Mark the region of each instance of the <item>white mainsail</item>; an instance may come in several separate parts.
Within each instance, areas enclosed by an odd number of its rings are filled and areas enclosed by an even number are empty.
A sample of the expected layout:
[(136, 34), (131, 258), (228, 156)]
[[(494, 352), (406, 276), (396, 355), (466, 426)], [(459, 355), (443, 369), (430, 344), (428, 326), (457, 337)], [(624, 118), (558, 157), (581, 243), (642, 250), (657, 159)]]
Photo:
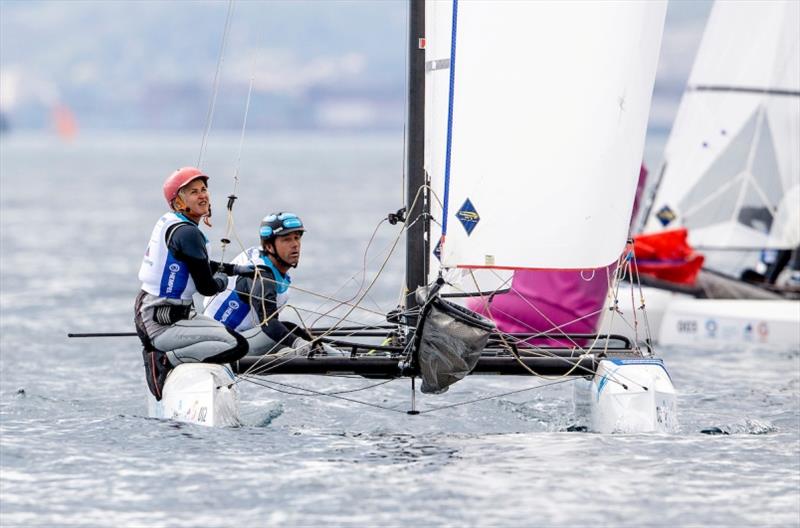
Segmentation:
[(740, 255), (726, 251), (715, 253), (712, 249), (761, 248), (794, 248), (800, 244), (800, 147), (800, 1), (721, 1), (714, 4), (665, 152), (665, 169), (644, 230), (653, 231), (683, 226), (688, 228), (690, 243), (706, 251), (706, 266), (722, 271), (734, 272), (757, 257), (757, 252)]
[[(435, 219), (448, 225), (440, 259), (445, 268), (575, 269), (604, 267), (617, 259), (624, 248), (640, 165), (666, 7), (666, 2), (569, 2), (473, 1), (458, 3), (454, 62), (451, 57), (452, 3), (429, 1), (426, 16), (426, 166), (434, 192), (446, 203), (446, 215), (434, 204), (432, 211)], [(451, 158), (449, 180), (445, 184), (450, 73), (454, 64)], [(440, 226), (432, 224), (432, 244), (439, 240)]]

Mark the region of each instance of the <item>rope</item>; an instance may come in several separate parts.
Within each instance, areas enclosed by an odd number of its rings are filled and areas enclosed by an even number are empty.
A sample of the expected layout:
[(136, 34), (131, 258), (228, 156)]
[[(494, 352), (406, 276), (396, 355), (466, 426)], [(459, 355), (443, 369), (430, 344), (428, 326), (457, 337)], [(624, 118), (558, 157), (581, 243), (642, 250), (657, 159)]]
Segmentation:
[(220, 73), (222, 64), (224, 60), (224, 52), (227, 45), (234, 8), (234, 0), (229, 0), (228, 9), (223, 34), (222, 40), (218, 56), (216, 69), (213, 82), (212, 95), (210, 102), (206, 120), (206, 125), (203, 133), (200, 151), (196, 167), (201, 168), (207, 144), (207, 138), (211, 128), (213, 119), (217, 95), (218, 94)]
[[(292, 395), (305, 396), (313, 395), (332, 398), (372, 407), (387, 411), (405, 414), (405, 411), (390, 407), (351, 398), (340, 396), (341, 393), (356, 392), (356, 390), (328, 393), (291, 384), (252, 378), (248, 376), (246, 380), (257, 385), (286, 394)], [(276, 385), (290, 388), (297, 390), (305, 391), (305, 393), (294, 393), (277, 389), (270, 385)], [(395, 380), (388, 380), (383, 382), (359, 389), (358, 390), (364, 390), (387, 383)]]
[(522, 389), (515, 390), (474, 399), (428, 409), (420, 411), (419, 414), (426, 414), (460, 406), (476, 403), (510, 395), (547, 387), (571, 381), (575, 381), (577, 378), (571, 378), (569, 379), (561, 379), (548, 383)]
[[(233, 178), (233, 192), (228, 196), (227, 211), (227, 218), (225, 234), (221, 240), (221, 252), (220, 261), (225, 262), (224, 256), (227, 246), (230, 242), (229, 238), (234, 232), (234, 225), (233, 208), (234, 202), (237, 198), (238, 189), (240, 181), (239, 175), (240, 173), (243, 146), (252, 93), (254, 82), (255, 74), (253, 73), (250, 78), (246, 100), (241, 132), (237, 156)], [(256, 71), (253, 65), (251, 72)]]
[(457, 27), (458, 0), (453, 0), (452, 11), (452, 24), (450, 56), (448, 112), (445, 159), (444, 192), (444, 203), (442, 221), (442, 240), (446, 235), (447, 231), (447, 227), (449, 199), (449, 187), (451, 160), (451, 154), (453, 123), (454, 91), (455, 80)]

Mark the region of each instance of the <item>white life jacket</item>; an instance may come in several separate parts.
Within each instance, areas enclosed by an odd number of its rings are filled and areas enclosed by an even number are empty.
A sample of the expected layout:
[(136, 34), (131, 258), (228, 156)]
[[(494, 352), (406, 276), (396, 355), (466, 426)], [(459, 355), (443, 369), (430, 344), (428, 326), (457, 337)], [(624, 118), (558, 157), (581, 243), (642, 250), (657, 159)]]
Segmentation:
[[(214, 296), (205, 298), (205, 315), (212, 317), (226, 325), (227, 327), (240, 332), (258, 326), (261, 322), (256, 319), (255, 311), (251, 307), (249, 303), (243, 301), (235, 289), (238, 276), (231, 276), (228, 280), (226, 290)], [(289, 296), (289, 288), (291, 281), (290, 276), (281, 274), (269, 258), (261, 255), (259, 247), (251, 247), (238, 255), (231, 263), (236, 264), (243, 264), (252, 263), (256, 265), (269, 266), (275, 279), (276, 301), (278, 311), (287, 303)], [(253, 299), (254, 304), (260, 300)]]
[(165, 298), (174, 299), (190, 300), (197, 290), (186, 263), (176, 259), (167, 247), (166, 234), (169, 228), (181, 223), (194, 224), (180, 213), (168, 212), (159, 219), (153, 229), (139, 272), (138, 277), (142, 282), (142, 290), (152, 295)]

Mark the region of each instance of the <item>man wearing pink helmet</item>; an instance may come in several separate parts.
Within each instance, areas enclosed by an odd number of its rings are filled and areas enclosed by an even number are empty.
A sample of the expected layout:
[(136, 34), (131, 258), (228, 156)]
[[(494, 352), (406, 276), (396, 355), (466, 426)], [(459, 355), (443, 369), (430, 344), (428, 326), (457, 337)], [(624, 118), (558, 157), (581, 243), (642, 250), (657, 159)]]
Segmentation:
[[(213, 273), (207, 250), (208, 240), (198, 227), (201, 219), (208, 225), (211, 214), (209, 193), (207, 187), (208, 176), (195, 167), (184, 167), (172, 173), (165, 181), (162, 192), (171, 210), (159, 219), (152, 232), (139, 272), (142, 288), (135, 301), (135, 323), (138, 334), (144, 346), (143, 352), (148, 386), (157, 400), (161, 399), (163, 385), (170, 370), (177, 365), (187, 362), (225, 363), (236, 361), (248, 353), (248, 343), (243, 337), (212, 318), (194, 313), (193, 296), (195, 292), (208, 296), (225, 290), (228, 280), (222, 272)], [(252, 273), (252, 267), (238, 266), (225, 266), (231, 273)]]

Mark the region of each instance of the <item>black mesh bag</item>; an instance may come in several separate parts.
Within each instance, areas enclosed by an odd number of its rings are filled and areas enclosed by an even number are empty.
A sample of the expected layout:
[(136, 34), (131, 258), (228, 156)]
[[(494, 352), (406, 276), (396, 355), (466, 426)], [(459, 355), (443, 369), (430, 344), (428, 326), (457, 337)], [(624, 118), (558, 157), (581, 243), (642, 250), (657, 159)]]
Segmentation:
[(496, 328), (493, 322), (477, 313), (435, 295), (426, 302), (417, 330), (417, 343), (418, 359), (422, 381), (421, 392), (426, 393), (438, 394), (447, 391), (450, 385), (464, 378), (476, 365), (491, 333)]

